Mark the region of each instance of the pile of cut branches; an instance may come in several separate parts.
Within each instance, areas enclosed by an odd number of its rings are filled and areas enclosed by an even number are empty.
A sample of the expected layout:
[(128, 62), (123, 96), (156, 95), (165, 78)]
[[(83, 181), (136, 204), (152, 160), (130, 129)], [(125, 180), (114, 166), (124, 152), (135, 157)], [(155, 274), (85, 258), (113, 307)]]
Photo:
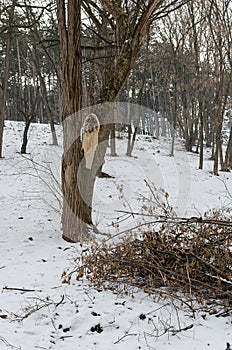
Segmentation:
[(158, 231), (148, 231), (135, 235), (125, 236), (117, 243), (113, 242), (94, 246), (82, 253), (82, 263), (77, 272), (77, 277), (87, 276), (89, 280), (97, 286), (116, 291), (129, 291), (131, 286), (136, 286), (151, 294), (157, 292), (183, 298), (191, 305), (193, 300), (203, 304), (214, 305), (221, 305), (226, 309), (230, 307), (232, 300), (232, 254), (231, 250), (232, 236), (232, 222), (228, 219), (219, 220), (220, 212), (214, 212), (212, 218), (208, 217), (191, 220), (175, 219), (172, 223), (168, 222), (162, 224)]
[[(76, 269), (78, 279), (85, 275), (95, 286), (119, 292), (131, 292), (135, 286), (153, 295), (163, 295), (174, 296), (192, 308), (194, 304), (202, 305), (209, 310), (217, 305), (222, 306), (224, 311), (231, 310), (232, 296), (232, 213), (230, 209), (218, 210), (213, 210), (200, 217), (178, 218), (168, 200), (169, 194), (163, 190), (158, 190), (152, 185), (146, 182), (151, 194), (150, 198), (143, 197), (143, 204), (141, 213), (131, 213), (135, 215), (141, 215), (145, 220), (145, 224), (138, 225), (134, 230), (125, 232), (117, 237), (121, 237), (119, 241), (112, 239), (100, 244), (94, 244), (89, 248), (84, 250), (81, 257), (81, 265)], [(66, 275), (67, 279), (71, 277)]]

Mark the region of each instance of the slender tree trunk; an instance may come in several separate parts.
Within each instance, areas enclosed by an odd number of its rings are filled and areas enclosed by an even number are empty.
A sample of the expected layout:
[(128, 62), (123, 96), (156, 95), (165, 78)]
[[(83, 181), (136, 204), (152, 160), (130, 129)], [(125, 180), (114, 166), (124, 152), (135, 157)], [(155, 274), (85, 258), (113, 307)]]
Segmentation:
[(231, 126), (229, 139), (228, 142), (226, 150), (224, 166), (223, 165), (223, 170), (229, 171), (227, 170), (232, 169), (232, 126)]
[(204, 135), (204, 96), (202, 76), (200, 62), (200, 55), (199, 36), (197, 30), (197, 25), (196, 21), (195, 14), (194, 2), (189, 2), (188, 5), (189, 13), (192, 25), (193, 43), (195, 58), (195, 72), (197, 84), (197, 88), (198, 110), (198, 117), (200, 125), (199, 128), (199, 137), (198, 141), (199, 147), (199, 154), (200, 152), (199, 159), (199, 169), (203, 169), (203, 163), (204, 157), (203, 153), (204, 149), (203, 147), (204, 145), (203, 141)]
[(30, 125), (32, 121), (32, 117), (28, 117), (25, 123), (25, 125), (23, 135), (23, 140), (21, 148), (21, 154), (25, 154), (28, 152), (26, 152), (28, 140), (28, 133)]
[(38, 52), (36, 47), (34, 45), (34, 53), (32, 53), (33, 57), (33, 61), (40, 83), (41, 89), (41, 93), (42, 97), (45, 107), (47, 113), (51, 131), (52, 135), (52, 145), (58, 145), (58, 142), (55, 128), (54, 119), (53, 117), (51, 108), (49, 104), (48, 99), (47, 88), (44, 79), (41, 72), (41, 68), (39, 65), (38, 56)]
[(18, 38), (16, 42), (17, 52), (18, 68), (18, 74), (19, 90), (19, 94), (18, 109), (19, 111), (23, 111), (22, 102), (23, 98), (22, 87), (23, 86), (22, 79), (22, 72), (21, 61), (19, 45), (19, 41)]
[(212, 144), (211, 153), (210, 160), (214, 160), (215, 158), (215, 134), (213, 130), (212, 135)]
[(116, 149), (116, 142), (115, 127), (115, 123), (113, 123), (111, 127), (110, 138), (111, 155), (111, 156), (115, 157), (113, 156), (117, 156)]
[(175, 131), (174, 122), (173, 120), (171, 127), (170, 125), (171, 139), (171, 144), (170, 157), (173, 157), (174, 156), (175, 140)]
[(6, 107), (7, 97), (8, 85), (9, 77), (10, 59), (11, 55), (10, 55), (12, 36), (12, 24), (14, 16), (15, 7), (17, 2), (17, 0), (13, 0), (12, 3), (9, 14), (8, 26), (7, 39), (6, 46), (5, 61), (4, 74), (3, 83), (3, 87), (1, 93), (0, 100), (1, 104), (0, 109), (0, 158), (2, 158), (3, 154), (3, 138), (4, 122), (6, 115)]
[(224, 170), (223, 154), (222, 149), (222, 128), (225, 109), (226, 103), (229, 93), (230, 82), (225, 85), (224, 82), (223, 70), (221, 66), (221, 61), (220, 64), (220, 71), (217, 66), (218, 61), (216, 56), (216, 70), (217, 84), (215, 101), (216, 109), (216, 121), (215, 125), (216, 133), (216, 137), (214, 165), (214, 174), (218, 176), (218, 168), (219, 158), (220, 160), (221, 170)]
[(214, 162), (214, 166), (213, 169), (214, 175), (219, 175), (219, 166), (218, 168), (219, 162), (219, 158), (221, 143), (221, 131), (218, 127), (217, 133), (216, 131), (215, 146)]
[(134, 148), (135, 140), (136, 142), (136, 137), (138, 129), (138, 125), (137, 127), (136, 125), (133, 133), (132, 140), (129, 151), (130, 152), (126, 155), (131, 156)]
[(203, 150), (204, 152), (204, 142), (203, 144), (204, 136), (204, 124), (203, 109), (201, 97), (200, 96), (199, 107), (199, 119), (200, 123), (199, 136), (199, 144), (200, 148), (199, 161), (199, 169), (203, 169), (203, 165), (204, 155)]
[(170, 156), (172, 157), (174, 156), (175, 142), (175, 136), (177, 121), (177, 116), (178, 110), (177, 103), (178, 105), (177, 98), (177, 91), (176, 80), (174, 83), (175, 96), (174, 94), (174, 105), (172, 109), (172, 117), (173, 119), (170, 126), (171, 128), (171, 145)]
[(131, 141), (132, 129), (131, 124), (132, 123), (128, 124), (128, 128), (127, 143), (127, 149), (126, 154), (127, 156), (131, 156), (130, 150), (131, 148)]
[[(128, 127), (127, 134), (127, 148), (126, 155), (129, 156), (130, 156), (131, 141), (132, 129), (132, 121), (131, 112), (130, 97), (128, 97), (127, 114), (127, 123)], [(132, 73), (132, 101), (135, 95), (135, 91), (134, 74), (133, 75), (134, 71), (133, 69)], [(127, 84), (127, 89), (129, 92), (129, 81)]]

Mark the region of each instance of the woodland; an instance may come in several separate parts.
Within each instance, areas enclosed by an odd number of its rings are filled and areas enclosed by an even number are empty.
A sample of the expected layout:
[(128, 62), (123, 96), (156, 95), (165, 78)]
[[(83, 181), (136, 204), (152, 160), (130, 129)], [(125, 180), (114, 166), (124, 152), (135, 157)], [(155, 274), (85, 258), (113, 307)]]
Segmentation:
[[(62, 238), (71, 243), (81, 242), (92, 233), (100, 234), (92, 217), (92, 202), (96, 179), (110, 177), (104, 170), (105, 155), (109, 145), (112, 158), (117, 156), (117, 140), (122, 133), (127, 139), (126, 157), (132, 157), (137, 135), (149, 136), (153, 140), (166, 139), (170, 141), (170, 157), (175, 157), (175, 144), (181, 140), (186, 153), (194, 153), (198, 158), (198, 169), (203, 172), (206, 151), (212, 162), (212, 175), (218, 177), (222, 172), (229, 173), (232, 169), (232, 9), (230, 0), (116, 0), (67, 0), (47, 1), (13, 0), (0, 2), (0, 158), (4, 158), (4, 124), (6, 120), (25, 122), (20, 153), (26, 156), (29, 131), (32, 123), (49, 124), (54, 148), (58, 145), (57, 128), (62, 124), (63, 140), (63, 156), (60, 160), (61, 188), (63, 197), (62, 218)], [(69, 284), (74, 272), (79, 280), (86, 274), (90, 281), (98, 287), (119, 291), (122, 282), (126, 280), (150, 293), (165, 287), (169, 295), (188, 295), (186, 303), (194, 311), (193, 301), (211, 300), (207, 310), (216, 306), (223, 307), (223, 313), (231, 309), (231, 210), (215, 211), (202, 217), (189, 218), (176, 216), (168, 202), (169, 195), (165, 190), (158, 196), (151, 185), (147, 183), (152, 197), (148, 205), (142, 207), (144, 216), (152, 216), (159, 225), (159, 231), (145, 230), (136, 237), (125, 238), (122, 243), (106, 245), (89, 247), (81, 256), (82, 265), (71, 272), (63, 273), (64, 283)], [(83, 119), (88, 111), (96, 113), (100, 121), (99, 141), (92, 168), (88, 170), (83, 163), (82, 141), (80, 136)], [(120, 116), (121, 103), (127, 107), (126, 118)]]
[[(174, 137), (180, 137), (184, 140), (186, 151), (199, 153), (199, 169), (203, 168), (204, 159), (203, 152), (204, 147), (211, 147), (211, 157), (214, 161), (213, 171), (216, 176), (220, 170), (227, 171), (231, 169), (232, 163), (231, 94), (231, 77), (232, 71), (231, 44), (232, 38), (230, 1), (204, 0), (197, 2), (184, 0), (162, 1), (78, 1), (36, 2), (15, 0), (11, 2), (1, 0), (0, 25), (1, 34), (0, 51), (1, 73), (0, 158), (4, 152), (2, 148), (3, 128), (5, 119), (25, 121), (24, 139), (21, 152), (26, 154), (27, 134), (31, 122), (50, 123), (53, 143), (58, 144), (54, 125), (61, 123), (68, 116), (90, 106), (107, 102), (123, 102), (135, 104), (149, 108), (154, 113), (129, 113), (126, 120), (115, 120), (106, 127), (102, 127), (99, 136), (99, 154), (100, 162), (94, 175), (89, 177), (92, 193), (97, 170), (103, 162), (105, 151), (104, 141), (112, 135), (111, 154), (115, 155), (115, 129), (126, 130), (128, 134), (128, 144), (127, 155), (131, 155), (136, 134), (142, 133), (154, 136), (171, 136), (173, 143), (169, 154), (174, 155)], [(85, 205), (80, 198), (71, 198), (73, 192), (79, 190), (67, 187), (63, 175), (63, 188), (69, 207), (83, 222), (92, 223), (90, 205)], [(74, 161), (73, 165), (77, 170), (81, 157), (81, 143), (76, 142), (74, 147), (80, 156), (80, 160), (64, 160), (62, 172), (66, 172), (65, 163)], [(70, 131), (64, 129), (64, 147)], [(65, 218), (68, 214), (64, 214), (64, 232), (66, 224)]]
[[(130, 136), (133, 132), (151, 135), (158, 138), (172, 133), (184, 139), (186, 150), (199, 153), (199, 167), (203, 168), (202, 147), (211, 147), (211, 155), (214, 160), (214, 174), (217, 175), (219, 170), (230, 170), (232, 161), (230, 120), (231, 122), (231, 10), (230, 1), (203, 0), (198, 2), (184, 0), (166, 1), (128, 1), (94, 1), (44, 2), (33, 3), (29, 1), (1, 1), (0, 15), (1, 105), (1, 141), (2, 137), (4, 119), (19, 121), (24, 119), (26, 128), (30, 122), (50, 123), (53, 137), (53, 145), (57, 143), (54, 125), (61, 123), (65, 113), (62, 109), (67, 101), (62, 85), (65, 75), (69, 75), (68, 79), (76, 80), (75, 90), (80, 79), (81, 92), (73, 91), (74, 96), (81, 99), (73, 111), (108, 101), (132, 102), (149, 108), (156, 113), (152, 115), (141, 114), (136, 120), (131, 114), (123, 128)], [(63, 53), (68, 55), (66, 68), (73, 71), (71, 76), (62, 68), (61, 59), (65, 44), (67, 49), (77, 51)], [(72, 57), (75, 53), (76, 63), (73, 68)], [(222, 152), (223, 141), (227, 151)], [(78, 24), (78, 11), (82, 13)], [(78, 74), (74, 77), (75, 69), (79, 69)], [(80, 57), (78, 62), (77, 49)], [(26, 151), (24, 144), (22, 152)], [(226, 137), (224, 132), (227, 127)]]

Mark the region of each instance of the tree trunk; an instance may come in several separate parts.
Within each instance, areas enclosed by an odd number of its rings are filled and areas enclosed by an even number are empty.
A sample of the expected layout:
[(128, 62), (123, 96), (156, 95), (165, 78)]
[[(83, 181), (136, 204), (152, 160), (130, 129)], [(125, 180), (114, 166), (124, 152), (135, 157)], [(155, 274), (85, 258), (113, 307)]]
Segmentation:
[(116, 142), (115, 127), (115, 123), (113, 123), (111, 127), (110, 138), (111, 155), (112, 156), (114, 157), (117, 156), (116, 149)]
[(223, 165), (223, 170), (227, 171), (231, 169), (232, 169), (232, 126), (231, 126), (229, 139), (228, 142), (226, 150), (224, 166)]
[(131, 124), (132, 123), (128, 124), (128, 128), (127, 143), (127, 150), (126, 154), (127, 156), (131, 156), (130, 150), (131, 148), (131, 141), (132, 129)]
[(28, 133), (29, 129), (32, 119), (33, 118), (28, 117), (28, 118), (25, 123), (25, 126), (23, 134), (23, 140), (21, 148), (21, 154), (25, 154), (28, 152), (26, 152), (28, 140)]
[(212, 135), (212, 142), (211, 153), (210, 160), (214, 160), (215, 158), (215, 133), (213, 130)]
[(66, 13), (66, 5), (64, 0), (57, 0), (58, 19), (60, 36), (62, 63), (62, 74), (63, 110), (62, 114), (63, 126), (63, 140), (64, 152), (62, 162), (61, 176), (62, 180), (63, 206), (62, 220), (63, 238), (70, 242), (77, 242), (85, 237), (87, 230), (86, 223), (92, 223), (90, 203), (85, 201), (86, 196), (81, 194), (85, 189), (91, 191), (94, 184), (91, 181), (89, 190), (81, 180), (86, 179), (83, 175), (86, 170), (84, 167), (85, 163), (81, 162), (83, 158), (82, 145), (80, 137), (82, 123), (80, 113), (77, 112), (81, 110), (82, 104), (82, 84), (81, 80), (82, 72), (81, 37), (81, 0), (68, 0)]
[(204, 150), (203, 146), (204, 146), (203, 140), (204, 136), (204, 125), (203, 110), (203, 106), (202, 104), (201, 97), (199, 97), (200, 101), (199, 102), (199, 119), (200, 123), (199, 138), (200, 153), (199, 160), (199, 169), (203, 169), (203, 164), (204, 156), (203, 152)]
[(196, 85), (197, 89), (198, 109), (199, 109), (198, 114), (199, 123), (200, 123), (199, 129), (199, 133), (198, 144), (200, 149), (199, 152), (200, 153), (199, 160), (199, 169), (203, 169), (203, 161), (204, 159), (203, 154), (204, 148), (203, 150), (204, 142), (203, 144), (204, 130), (204, 94), (202, 76), (201, 68), (200, 53), (200, 47), (199, 43), (200, 37), (198, 32), (197, 31), (197, 21), (195, 15), (195, 13), (194, 2), (188, 2), (188, 8), (191, 22), (192, 26), (193, 44), (194, 50), (195, 65)]
[(174, 89), (175, 91), (174, 96), (174, 100), (172, 108), (172, 121), (170, 126), (171, 130), (171, 145), (170, 156), (172, 157), (174, 156), (174, 152), (175, 136), (177, 122), (178, 106), (177, 88), (177, 82), (175, 79), (174, 85)]
[(36, 71), (39, 78), (40, 83), (41, 87), (41, 93), (45, 108), (47, 113), (51, 131), (52, 135), (52, 145), (58, 145), (58, 142), (55, 128), (54, 119), (53, 117), (51, 108), (49, 104), (48, 99), (47, 88), (44, 79), (41, 72), (41, 68), (39, 65), (38, 56), (38, 52), (36, 47), (34, 45), (34, 55), (32, 52), (33, 58), (33, 60)]
[(173, 121), (171, 126), (170, 124), (171, 139), (171, 144), (170, 157), (173, 157), (174, 155), (175, 139), (175, 132), (174, 123)]
[(214, 175), (218, 176), (219, 174), (219, 166), (218, 168), (219, 163), (218, 160), (220, 152), (221, 140), (221, 132), (220, 128), (218, 128), (216, 134), (215, 148), (214, 161), (214, 165), (213, 169)]
[(0, 158), (2, 158), (3, 154), (2, 150), (3, 146), (3, 138), (4, 122), (6, 115), (6, 105), (7, 99), (8, 85), (9, 77), (10, 59), (11, 55), (10, 55), (12, 36), (12, 24), (14, 16), (15, 7), (17, 2), (17, 0), (13, 0), (12, 3), (9, 14), (8, 25), (7, 40), (6, 44), (5, 63), (4, 71), (3, 86), (0, 97), (1, 106), (0, 107)]
[(130, 145), (129, 152), (126, 154), (131, 157), (132, 155), (133, 150), (135, 142), (138, 129), (138, 126), (135, 126), (134, 133), (133, 131), (132, 141)]

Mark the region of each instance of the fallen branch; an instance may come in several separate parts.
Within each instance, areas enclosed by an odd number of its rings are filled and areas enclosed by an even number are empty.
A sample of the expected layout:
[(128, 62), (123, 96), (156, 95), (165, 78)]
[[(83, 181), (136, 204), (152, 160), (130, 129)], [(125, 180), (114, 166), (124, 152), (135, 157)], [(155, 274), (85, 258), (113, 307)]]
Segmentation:
[(8, 287), (6, 286), (1, 289), (3, 290), (10, 291), (14, 291), (29, 292), (42, 292), (42, 290), (28, 289), (22, 288), (12, 287)]
[(21, 350), (21, 349), (20, 345), (19, 347), (17, 347), (11, 344), (4, 338), (0, 336), (0, 341), (1, 341), (8, 347), (9, 347), (13, 349), (17, 349)]
[(193, 328), (194, 325), (192, 323), (191, 325), (184, 327), (185, 328), (171, 330), (172, 334), (175, 335), (178, 333), (183, 332), (181, 331), (186, 331)]
[[(149, 221), (143, 225), (157, 224), (161, 223), (161, 224), (165, 223), (169, 224), (173, 224), (177, 225), (178, 224), (182, 225), (195, 224), (193, 223), (207, 224), (220, 226), (227, 227), (231, 227), (232, 229), (232, 221), (221, 220), (209, 219), (204, 219), (201, 217), (183, 217), (169, 216), (159, 215), (159, 218), (156, 220)], [(154, 215), (152, 214), (147, 214), (136, 212), (129, 211), (119, 210), (118, 213), (122, 213), (131, 215), (132, 217), (136, 216), (149, 217), (154, 217)]]
[(134, 333), (127, 333), (125, 334), (121, 337), (115, 342), (112, 344), (117, 344), (118, 343), (125, 338), (129, 336), (135, 336), (138, 334)]
[(64, 294), (63, 296), (62, 294), (61, 299), (59, 302), (55, 302), (48, 297), (44, 298), (45, 299), (41, 298), (33, 297), (27, 299), (27, 300), (31, 299), (35, 302), (33, 304), (29, 304), (29, 306), (27, 306), (21, 309), (21, 315), (20, 313), (16, 314), (14, 314), (14, 318), (13, 321), (21, 321), (27, 318), (34, 313), (41, 310), (42, 309), (48, 307), (52, 305), (56, 308), (64, 302)]
[(67, 338), (71, 338), (74, 337), (70, 335), (68, 336), (61, 336), (60, 339), (63, 340)]
[(64, 299), (64, 295), (62, 295), (61, 299), (55, 306), (57, 307), (63, 303)]

